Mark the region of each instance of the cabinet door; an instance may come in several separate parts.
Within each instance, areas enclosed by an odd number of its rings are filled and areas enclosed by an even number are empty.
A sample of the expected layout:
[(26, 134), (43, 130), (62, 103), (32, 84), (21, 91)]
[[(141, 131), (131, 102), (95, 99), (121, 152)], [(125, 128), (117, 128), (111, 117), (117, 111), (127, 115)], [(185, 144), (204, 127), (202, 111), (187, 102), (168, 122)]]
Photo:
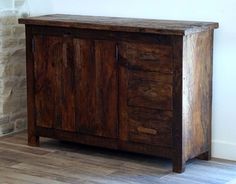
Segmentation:
[(34, 67), (35, 93), (36, 124), (36, 125), (40, 127), (60, 129), (66, 131), (75, 131), (75, 101), (74, 74), (72, 39), (64, 37), (48, 36), (44, 35), (42, 36), (38, 35), (33, 37)]
[(87, 134), (106, 137), (115, 138), (117, 137), (117, 91), (118, 89), (116, 53), (116, 43), (109, 41), (97, 40), (79, 39), (75, 39), (74, 42), (75, 49), (76, 69), (76, 80), (77, 86), (78, 98), (76, 102), (78, 106), (76, 110), (77, 114), (78, 124), (78, 132), (83, 134)]
[(173, 75), (172, 50), (171, 46), (151, 44), (141, 43), (133, 43), (123, 42), (118, 45), (119, 55), (119, 128), (120, 136), (119, 134), (121, 140), (156, 145), (162, 145), (169, 146), (172, 142), (171, 130), (173, 113), (172, 112), (173, 106), (172, 91)]

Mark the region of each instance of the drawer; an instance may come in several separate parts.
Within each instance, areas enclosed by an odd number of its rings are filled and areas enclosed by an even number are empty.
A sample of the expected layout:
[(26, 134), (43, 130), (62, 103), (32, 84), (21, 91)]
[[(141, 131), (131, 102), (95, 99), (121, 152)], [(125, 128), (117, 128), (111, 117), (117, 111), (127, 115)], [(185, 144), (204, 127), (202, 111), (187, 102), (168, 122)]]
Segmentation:
[(164, 84), (168, 84), (172, 85), (173, 83), (173, 75), (171, 74), (162, 74), (155, 72), (138, 71), (129, 71), (128, 74), (128, 80), (132, 81), (133, 80), (147, 81), (158, 82), (159, 84), (164, 83)]
[(173, 73), (172, 48), (171, 46), (165, 45), (150, 44), (140, 43), (127, 43), (125, 42), (119, 45), (119, 56), (120, 64), (125, 64), (125, 66), (127, 66), (129, 70), (136, 70), (153, 72), (168, 73)]
[(129, 116), (128, 120), (129, 130), (129, 140), (132, 142), (142, 143), (146, 144), (164, 146), (171, 146), (172, 144), (172, 119), (173, 115), (172, 111), (164, 111), (156, 110), (141, 108), (132, 108), (130, 107), (128, 111), (128, 116)]
[(164, 110), (172, 110), (173, 108), (172, 85), (170, 84), (161, 83), (150, 81), (134, 80), (130, 80), (128, 83), (128, 88), (127, 103), (129, 106), (133, 106), (150, 108)]

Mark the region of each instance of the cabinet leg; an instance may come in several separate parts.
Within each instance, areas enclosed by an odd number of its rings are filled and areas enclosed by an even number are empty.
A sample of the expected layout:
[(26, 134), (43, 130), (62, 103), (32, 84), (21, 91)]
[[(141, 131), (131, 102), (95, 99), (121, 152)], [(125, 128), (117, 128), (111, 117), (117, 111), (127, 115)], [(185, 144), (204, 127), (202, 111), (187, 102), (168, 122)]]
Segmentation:
[(40, 143), (39, 136), (35, 136), (29, 135), (28, 138), (28, 145), (31, 146), (38, 147)]
[(174, 159), (173, 160), (173, 172), (180, 173), (184, 172), (185, 170), (185, 165), (187, 164), (180, 159), (176, 158)]
[(211, 153), (212, 152), (208, 151), (206, 152), (205, 152), (198, 156), (197, 158), (203, 160), (210, 160), (211, 158)]

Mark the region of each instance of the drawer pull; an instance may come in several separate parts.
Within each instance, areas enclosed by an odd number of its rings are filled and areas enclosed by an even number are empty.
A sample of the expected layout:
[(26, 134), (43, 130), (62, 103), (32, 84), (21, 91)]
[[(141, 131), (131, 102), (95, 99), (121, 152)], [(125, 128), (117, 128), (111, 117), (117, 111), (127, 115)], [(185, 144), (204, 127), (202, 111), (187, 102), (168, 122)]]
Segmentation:
[(137, 128), (138, 132), (147, 134), (156, 135), (157, 133), (158, 132), (154, 129), (142, 127), (139, 127)]

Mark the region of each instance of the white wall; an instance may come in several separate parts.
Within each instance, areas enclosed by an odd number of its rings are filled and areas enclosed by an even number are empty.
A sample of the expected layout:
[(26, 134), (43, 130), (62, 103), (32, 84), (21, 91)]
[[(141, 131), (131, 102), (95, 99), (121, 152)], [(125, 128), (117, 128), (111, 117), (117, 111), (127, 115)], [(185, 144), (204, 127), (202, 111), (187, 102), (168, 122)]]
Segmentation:
[(235, 55), (236, 49), (236, 23), (235, 25), (236, 17), (236, 1), (234, 0), (152, 0), (85, 0), (29, 0), (31, 9), (33, 14), (44, 13), (58, 13), (77, 14), (113, 16), (150, 18), (165, 19), (193, 20), (208, 21), (216, 21), (220, 23), (220, 28), (215, 31), (214, 58), (213, 97), (213, 133), (212, 137), (213, 145), (213, 156), (215, 157), (236, 160), (236, 71), (235, 73), (236, 63)]
[[(29, 10), (31, 15), (37, 15), (48, 14), (53, 13), (53, 3), (52, 5), (53, 1), (54, 0), (26, 0), (27, 2), (27, 7)], [(62, 2), (66, 3), (67, 1), (65, 0), (63, 1), (59, 1)], [(56, 4), (56, 0), (54, 3), (55, 4)]]
[(11, 0), (0, 0), (0, 11), (3, 9), (9, 9), (13, 7), (13, 1)]

